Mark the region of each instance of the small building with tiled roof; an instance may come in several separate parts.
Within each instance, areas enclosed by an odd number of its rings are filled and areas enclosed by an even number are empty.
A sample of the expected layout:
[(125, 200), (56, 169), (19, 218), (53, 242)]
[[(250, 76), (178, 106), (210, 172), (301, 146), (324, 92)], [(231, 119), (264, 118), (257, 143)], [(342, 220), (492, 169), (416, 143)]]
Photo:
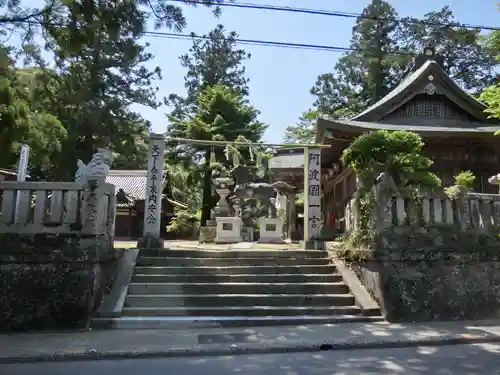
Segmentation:
[[(116, 215), (115, 236), (118, 238), (138, 238), (142, 236), (143, 224), (147, 182), (147, 170), (111, 170), (106, 178), (106, 182), (115, 185), (115, 190), (117, 205)], [(174, 215), (174, 206), (183, 209), (187, 206), (172, 199), (168, 191), (166, 181), (164, 181), (164, 199), (162, 205), (162, 222), (161, 226), (162, 236), (167, 237), (166, 227)]]
[[(5, 181), (16, 181), (17, 179), (17, 172), (14, 171), (9, 169), (0, 168), (0, 182)], [(29, 176), (26, 176), (27, 179), (29, 179)]]
[[(484, 111), (487, 106), (460, 88), (443, 69), (443, 58), (435, 54), (433, 46), (427, 46), (422, 54), (415, 59), (412, 72), (390, 93), (362, 112), (348, 120), (337, 120), (321, 118), (317, 122), (316, 143), (330, 144), (331, 148), (322, 149), (321, 154), (322, 196), (323, 223), (328, 223), (331, 217), (342, 219), (346, 205), (356, 188), (354, 173), (348, 168), (344, 168), (340, 162), (342, 151), (348, 147), (355, 138), (364, 133), (375, 130), (407, 130), (420, 134), (425, 142), (425, 152), (434, 162), (432, 169), (442, 180), (445, 185), (453, 184), (453, 176), (463, 170), (471, 170), (476, 176), (475, 191), (483, 193), (497, 193), (498, 188), (488, 183), (488, 177), (497, 174), (500, 157), (500, 137), (494, 137), (494, 132), (500, 129), (500, 124), (496, 121), (488, 118)], [(270, 161), (271, 173), (276, 180), (281, 179), (287, 181), (299, 187), (303, 185), (303, 168), (304, 162), (303, 149), (279, 151)]]

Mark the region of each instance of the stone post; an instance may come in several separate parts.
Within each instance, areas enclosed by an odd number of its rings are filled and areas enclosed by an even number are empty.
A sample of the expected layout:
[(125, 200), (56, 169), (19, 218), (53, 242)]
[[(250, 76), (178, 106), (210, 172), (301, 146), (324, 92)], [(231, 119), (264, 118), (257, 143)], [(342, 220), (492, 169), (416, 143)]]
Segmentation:
[(81, 232), (87, 237), (104, 234), (104, 219), (106, 214), (104, 211), (106, 206), (104, 202), (105, 196), (105, 192), (104, 188), (105, 182), (105, 177), (96, 177), (90, 176), (86, 182), (84, 189), (84, 195), (82, 207), (82, 228)]
[(91, 279), (91, 285), (88, 285), (88, 292), (83, 303), (87, 310), (85, 313), (87, 320), (85, 323), (85, 328), (89, 326), (92, 314), (101, 302), (103, 294), (101, 264), (111, 253), (113, 249), (113, 244), (108, 233), (107, 223), (105, 221), (106, 217), (105, 190), (105, 176), (89, 176), (84, 186), (83, 199), (81, 210), (81, 236), (79, 240), (79, 259), (83, 260), (87, 263), (79, 272), (86, 275)]
[(321, 193), (321, 149), (318, 148), (312, 149), (305, 148), (304, 157), (305, 157), (304, 164), (304, 204), (304, 241), (308, 247), (307, 242), (317, 239), (320, 234), (322, 226)]
[(149, 139), (148, 162), (147, 178), (146, 197), (144, 207), (144, 217), (143, 236), (138, 243), (138, 248), (163, 248), (163, 240), (160, 235), (162, 211), (162, 200), (164, 173), (165, 139), (163, 135), (151, 133)]
[(296, 194), (294, 193), (288, 193), (287, 196), (287, 215), (288, 229), (287, 227), (288, 233), (288, 237), (291, 241), (293, 234), (295, 230), (296, 223), (295, 216), (296, 216), (295, 203)]

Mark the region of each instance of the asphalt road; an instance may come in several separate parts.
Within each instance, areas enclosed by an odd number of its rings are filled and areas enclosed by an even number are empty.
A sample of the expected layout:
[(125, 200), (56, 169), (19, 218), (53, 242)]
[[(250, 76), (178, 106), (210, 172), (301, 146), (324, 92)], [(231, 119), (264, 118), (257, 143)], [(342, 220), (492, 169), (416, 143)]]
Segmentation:
[(178, 374), (187, 375), (238, 375), (242, 374), (269, 375), (341, 375), (378, 374), (382, 375), (401, 374), (410, 375), (421, 374), (444, 375), (473, 375), (500, 374), (500, 344), (477, 344), (470, 345), (392, 349), (359, 350), (349, 351), (330, 351), (310, 353), (296, 353), (261, 355), (189, 358), (140, 359), (45, 363), (36, 363), (0, 365), (0, 374), (11, 375), (137, 375), (143, 374), (152, 375)]

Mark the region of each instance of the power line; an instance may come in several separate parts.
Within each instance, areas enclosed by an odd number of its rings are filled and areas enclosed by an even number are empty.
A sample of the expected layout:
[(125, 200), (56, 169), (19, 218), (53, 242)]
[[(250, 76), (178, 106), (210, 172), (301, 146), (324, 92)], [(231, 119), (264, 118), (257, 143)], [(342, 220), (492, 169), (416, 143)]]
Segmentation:
[[(287, 48), (311, 50), (315, 50), (335, 52), (349, 52), (362, 51), (362, 50), (350, 47), (333, 46), (329, 45), (323, 45), (303, 43), (284, 42), (268, 40), (250, 39), (232, 38), (238, 44), (273, 47)], [(191, 40), (195, 39), (202, 40), (210, 40), (215, 39), (205, 35), (197, 35), (193, 33), (187, 34), (172, 33), (156, 31), (145, 31), (143, 35), (148, 36), (176, 40)], [(27, 23), (39, 27), (48, 26), (65, 27), (65, 25), (45, 22), (26, 21), (21, 23)], [(416, 56), (418, 54), (402, 51), (388, 51), (387, 54)]]
[[(238, 44), (273, 47), (313, 50), (336, 52), (340, 53), (347, 52), (363, 52), (363, 50), (358, 48), (314, 44), (304, 43), (282, 42), (269, 40), (249, 39), (233, 38), (234, 42)], [(155, 31), (144, 31), (145, 36), (157, 37), (176, 40), (191, 40), (195, 39), (202, 40), (210, 40), (215, 39), (205, 35), (196, 35), (195, 33), (187, 34), (172, 33)], [(418, 53), (400, 50), (395, 50), (393, 51), (384, 51), (384, 54), (389, 55), (418, 56)], [(42, 22), (36, 22), (30, 21), (28, 23), (42, 27), (44, 25), (50, 25), (60, 27), (64, 27), (63, 23), (59, 25)], [(178, 0), (170, 0), (174, 2)]]
[[(241, 44), (275, 47), (317, 50), (336, 52), (351, 52), (358, 51), (362, 52), (362, 50), (354, 48), (326, 45), (322, 45), (302, 43), (283, 42), (275, 41), (252, 39), (245, 39), (235, 38), (234, 42)], [(213, 39), (208, 36), (192, 34), (182, 34), (162, 32), (148, 31), (144, 33), (146, 35), (156, 37), (161, 37), (169, 39), (186, 40), (198, 39), (201, 40), (208, 40)], [(406, 55), (415, 56), (418, 54), (402, 51), (388, 51), (387, 54), (398, 55)]]
[[(237, 2), (230, 3), (221, 3), (216, 6), (226, 7), (262, 10), (277, 11), (297, 13), (316, 15), (331, 16), (349, 18), (358, 18), (382, 21), (389, 21), (404, 22), (414, 24), (419, 24), (429, 26), (452, 27), (496, 31), (500, 30), (500, 27), (484, 25), (478, 25), (463, 23), (439, 23), (422, 20), (398, 18), (370, 17), (359, 13), (353, 13), (338, 11), (334, 11), (319, 9), (303, 8), (284, 6), (274, 6), (274, 5)], [(184, 0), (167, 0), (173, 2), (184, 2)]]

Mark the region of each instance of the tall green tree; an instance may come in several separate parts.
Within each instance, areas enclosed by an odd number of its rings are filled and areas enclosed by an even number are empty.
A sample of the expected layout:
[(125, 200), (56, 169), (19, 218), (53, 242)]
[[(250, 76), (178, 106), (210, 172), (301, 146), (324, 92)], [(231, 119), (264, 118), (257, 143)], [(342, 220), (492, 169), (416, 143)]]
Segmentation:
[(427, 13), (421, 21), (409, 17), (399, 21), (395, 9), (385, 0), (374, 0), (363, 10), (362, 17), (358, 18), (354, 27), (350, 47), (355, 50), (345, 54), (339, 59), (332, 72), (320, 75), (311, 91), (315, 99), (314, 105), (322, 114), (335, 118), (349, 117), (362, 111), (396, 87), (412, 68), (413, 55), (421, 52), (425, 44), (431, 41), (435, 44), (438, 53), (445, 58), (445, 71), (465, 89), (477, 94), (495, 79), (494, 68), (497, 63), (494, 57), (494, 51), (486, 44), (481, 42), (480, 30), (468, 29), (449, 25), (457, 22), (448, 6), (438, 11)]
[[(206, 86), (199, 94), (195, 104), (196, 110), (192, 117), (185, 119), (177, 119), (170, 117), (173, 122), (170, 129), (175, 129), (175, 133), (189, 139), (204, 140), (218, 140), (235, 141), (243, 138), (251, 142), (259, 142), (267, 126), (257, 120), (259, 112), (251, 105), (241, 91), (227, 86), (216, 85), (214, 86)], [(182, 152), (191, 159), (197, 162), (202, 171), (202, 188), (203, 192), (201, 224), (204, 225), (210, 217), (210, 212), (214, 203), (212, 197), (212, 161), (220, 162), (229, 166), (231, 161), (225, 160), (223, 148), (197, 144), (189, 144), (182, 148)]]
[(306, 144), (315, 142), (316, 130), (316, 122), (318, 115), (318, 111), (310, 110), (308, 112), (304, 112), (299, 119), (298, 123), (288, 126), (285, 131), (284, 140), (285, 143), (295, 143)]
[[(140, 0), (127, 2), (74, 0), (61, 2), (55, 10), (45, 15), (44, 23), (46, 47), (53, 52), (58, 91), (52, 98), (52, 111), (66, 126), (68, 137), (63, 145), (63, 151), (57, 161), (56, 175), (60, 178), (68, 178), (73, 172), (77, 158), (88, 160), (97, 147), (110, 146), (116, 154), (115, 167), (140, 168), (146, 166), (146, 140), (151, 124), (130, 108), (133, 103), (157, 109), (160, 104), (155, 95), (157, 89), (154, 85), (155, 80), (161, 78), (160, 68), (149, 71), (144, 65), (154, 57), (147, 52), (148, 44), (140, 43), (147, 26), (148, 17), (153, 14), (157, 25), (180, 30), (187, 24), (180, 7), (161, 1), (153, 3)], [(209, 1), (185, 1), (192, 5), (221, 3), (222, 0)]]
[(180, 56), (181, 65), (188, 71), (185, 77), (185, 87), (188, 93), (184, 98), (176, 94), (171, 94), (165, 103), (173, 107), (172, 115), (177, 118), (186, 116), (193, 111), (199, 93), (207, 87), (218, 85), (224, 85), (240, 92), (244, 95), (248, 95), (248, 80), (245, 75), (244, 61), (252, 56), (243, 50), (237, 48), (236, 41), (238, 34), (234, 32), (226, 32), (223, 25), (218, 25), (201, 39), (197, 39), (193, 34), (193, 44), (188, 53)]
[[(1, 151), (8, 152), (7, 143), (17, 149), (17, 144), (28, 141), (40, 144), (38, 155), (45, 149), (45, 163), (39, 167), (42, 177), (69, 178), (74, 172), (77, 158), (88, 160), (97, 147), (109, 145), (115, 153), (115, 168), (140, 168), (146, 166), (147, 136), (151, 124), (129, 108), (133, 103), (155, 108), (159, 105), (155, 97), (154, 79), (160, 78), (160, 70), (148, 71), (145, 65), (153, 56), (147, 52), (148, 45), (140, 42), (146, 31), (148, 20), (154, 18), (156, 27), (182, 30), (187, 24), (180, 5), (163, 0), (152, 2), (148, 0), (117, 1), (111, 0), (96, 1), (78, 0), (43, 0), (34, 7), (32, 2), (14, 1), (0, 2), (0, 35), (20, 34), (22, 41), (24, 55), (36, 61), (40, 69), (34, 74), (12, 67), (17, 73), (8, 72), (2, 83), (7, 107), (2, 108), (11, 115), (12, 126), (4, 126), (2, 130), (4, 146)], [(219, 14), (220, 10), (217, 5), (229, 0), (185, 0), (185, 4), (196, 6), (211, 6), (215, 14)], [(21, 82), (41, 82), (41, 78), (45, 81), (33, 90), (15, 90)], [(54, 55), (49, 63), (41, 58), (43, 48)], [(32, 147), (30, 161), (38, 161), (36, 147)], [(37, 44), (39, 40), (32, 37), (37, 33), (43, 38), (44, 46)], [(14, 153), (11, 158), (4, 158), (2, 163), (8, 164), (17, 157)], [(26, 102), (31, 112), (26, 112)], [(54, 129), (62, 130), (57, 135)], [(43, 128), (45, 137), (41, 137)]]
[[(245, 76), (244, 61), (251, 56), (236, 46), (237, 33), (227, 32), (221, 24), (200, 39), (193, 38), (193, 44), (188, 53), (180, 57), (181, 65), (187, 69), (185, 78), (186, 96), (171, 95), (165, 102), (173, 108), (168, 117), (170, 122), (167, 131), (168, 135), (175, 137), (206, 140), (221, 139), (232, 141), (242, 136), (249, 140), (259, 141), (266, 127), (257, 121), (258, 111), (249, 104), (246, 97), (248, 93), (248, 80)], [(209, 218), (211, 209), (214, 203), (212, 197), (212, 170), (210, 166), (212, 147), (187, 144), (172, 148), (168, 156), (169, 164), (181, 164), (190, 169), (196, 168), (201, 179), (200, 183), (203, 191), (201, 224), (204, 225)], [(217, 161), (223, 160), (223, 152), (217, 148)]]
[(67, 132), (57, 117), (46, 111), (45, 88), (50, 86), (50, 78), (45, 75), (43, 71), (35, 69), (22, 69), (16, 68), (7, 48), (1, 47), (0, 53), (0, 167), (7, 168), (16, 167), (22, 143), (30, 146), (29, 170), (31, 175), (35, 177), (43, 175), (51, 169), (52, 159), (61, 149), (61, 145), (67, 136)]
[[(489, 117), (493, 118), (500, 119), (500, 83), (496, 83), (485, 88), (485, 89), (481, 94), (479, 98), (481, 101), (488, 105), (486, 112)], [(485, 42), (485, 43), (492, 51), (496, 51), (497, 56), (497, 60), (500, 61), (500, 31), (494, 31), (489, 34)]]
[(408, 46), (411, 52), (420, 53), (427, 42), (432, 40), (438, 54), (444, 57), (444, 70), (448, 74), (466, 90), (476, 94), (482, 91), (484, 87), (495, 82), (496, 76), (494, 70), (498, 63), (496, 59), (497, 50), (491, 44), (482, 42), (481, 29), (475, 29), (453, 26), (459, 23), (448, 5), (439, 10), (425, 14), (422, 22), (414, 18), (406, 18), (401, 22), (400, 43)]
[[(311, 91), (315, 99), (314, 105), (318, 111), (325, 115), (335, 118), (349, 117), (361, 111), (369, 105), (385, 95), (400, 82), (406, 66), (411, 59), (398, 44), (397, 39), (399, 24), (396, 19), (398, 15), (394, 8), (387, 2), (383, 0), (374, 0), (362, 11), (362, 17), (358, 18), (352, 32), (350, 46), (354, 51), (344, 54), (338, 61), (332, 73), (326, 73), (319, 76)], [(402, 52), (397, 54), (391, 52)]]
[(65, 8), (51, 15), (51, 23), (46, 25), (46, 44), (53, 51), (59, 89), (52, 102), (53, 109), (57, 116), (66, 126), (68, 134), (61, 156), (57, 161), (57, 177), (67, 179), (74, 169), (77, 158), (89, 159), (96, 148), (109, 145), (120, 155), (127, 151), (127, 147), (133, 146), (137, 136), (146, 133), (149, 124), (136, 113), (130, 110), (130, 105), (139, 104), (155, 108), (159, 105), (155, 99), (155, 90), (152, 86), (153, 80), (160, 77), (160, 70), (148, 71), (144, 64), (154, 57), (146, 51), (147, 45), (142, 45), (139, 41), (143, 34), (147, 16), (138, 9), (136, 11), (125, 2), (100, 2), (73, 1), (65, 3)]

